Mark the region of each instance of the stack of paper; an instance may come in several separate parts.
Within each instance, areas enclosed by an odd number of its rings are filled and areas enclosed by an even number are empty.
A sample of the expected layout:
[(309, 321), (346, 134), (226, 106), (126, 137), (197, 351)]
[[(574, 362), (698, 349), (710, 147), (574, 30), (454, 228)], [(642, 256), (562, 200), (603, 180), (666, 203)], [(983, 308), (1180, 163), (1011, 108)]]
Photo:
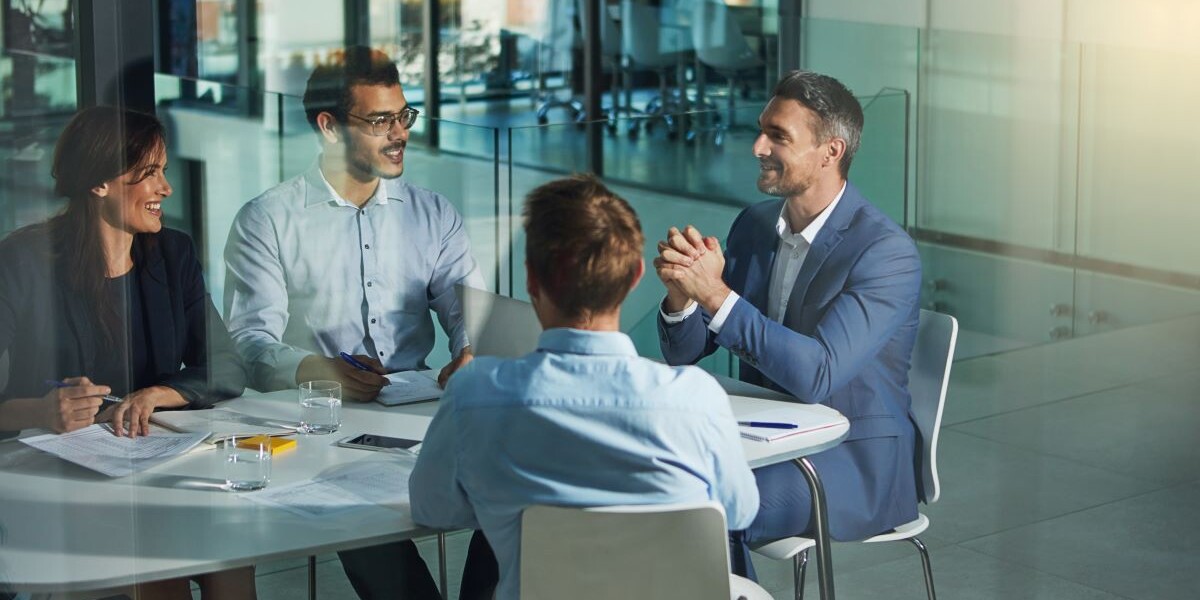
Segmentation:
[(406, 371), (388, 374), (389, 385), (383, 387), (375, 401), (386, 406), (392, 406), (436, 399), (441, 397), (442, 391), (432, 371)]
[(296, 433), (296, 424), (250, 416), (224, 408), (214, 408), (205, 410), (189, 410), (157, 411), (150, 416), (152, 422), (174, 431), (186, 433), (204, 433), (208, 436), (206, 441), (214, 444), (234, 436), (238, 437), (259, 435), (274, 436), (287, 435)]
[(742, 421), (785, 423), (796, 425), (795, 429), (783, 429), (759, 427), (739, 426), (742, 437), (753, 440), (769, 442), (817, 430), (835, 426), (838, 422), (831, 422), (828, 417), (820, 414), (814, 415), (808, 411), (789, 408), (777, 408), (739, 416), (737, 420)]
[(79, 465), (112, 477), (120, 477), (152, 467), (184, 454), (201, 443), (207, 437), (207, 433), (152, 433), (147, 436), (132, 438), (115, 436), (108, 427), (101, 425), (93, 425), (65, 434), (49, 434), (19, 439), (21, 442)]

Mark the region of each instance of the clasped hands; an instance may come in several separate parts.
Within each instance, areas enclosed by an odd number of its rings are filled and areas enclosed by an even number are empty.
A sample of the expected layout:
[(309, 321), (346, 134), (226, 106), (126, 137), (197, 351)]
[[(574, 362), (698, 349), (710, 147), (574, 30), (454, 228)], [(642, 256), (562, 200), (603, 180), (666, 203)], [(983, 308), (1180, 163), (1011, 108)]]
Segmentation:
[(657, 242), (659, 255), (653, 262), (657, 274), (667, 288), (667, 298), (663, 308), (670, 313), (682, 311), (693, 302), (699, 303), (710, 315), (716, 313), (731, 291), (722, 278), (725, 262), (724, 256), (717, 237), (704, 237), (695, 227), (688, 225), (681, 231), (674, 226), (668, 230), (667, 239)]

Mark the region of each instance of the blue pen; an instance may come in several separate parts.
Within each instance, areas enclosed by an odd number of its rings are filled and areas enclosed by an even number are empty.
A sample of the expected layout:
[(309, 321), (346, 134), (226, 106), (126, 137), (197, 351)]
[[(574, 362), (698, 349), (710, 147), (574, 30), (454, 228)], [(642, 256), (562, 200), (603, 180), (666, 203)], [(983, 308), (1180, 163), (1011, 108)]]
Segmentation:
[(344, 351), (339, 353), (340, 358), (353, 367), (359, 370), (371, 372), (375, 371)]
[[(111, 395), (105, 395), (101, 397), (102, 399), (102, 404), (100, 409), (103, 410), (122, 401), (121, 398)], [(43, 383), (59, 388), (68, 387), (71, 385), (61, 381), (46, 379)]]
[(794, 429), (798, 428), (798, 425), (789, 423), (773, 422), (743, 421), (738, 421), (738, 425), (741, 426), (778, 429)]

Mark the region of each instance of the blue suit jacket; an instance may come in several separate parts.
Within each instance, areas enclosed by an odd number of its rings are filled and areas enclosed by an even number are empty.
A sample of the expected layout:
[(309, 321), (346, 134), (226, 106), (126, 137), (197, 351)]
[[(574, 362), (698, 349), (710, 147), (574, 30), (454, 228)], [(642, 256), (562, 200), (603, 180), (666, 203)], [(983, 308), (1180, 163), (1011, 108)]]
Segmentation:
[(727, 243), (724, 282), (741, 296), (717, 336), (706, 327), (712, 317), (703, 310), (682, 322), (669, 325), (659, 318), (660, 340), (664, 356), (669, 364), (692, 364), (721, 346), (739, 356), (741, 380), (785, 392), (803, 402), (829, 405), (851, 421), (847, 439), (840, 446), (812, 457), (829, 497), (831, 534), (838, 540), (862, 539), (916, 518), (915, 430), (908, 416), (907, 374), (919, 316), (920, 260), (913, 241), (899, 226), (868, 203), (849, 182), (842, 198), (814, 240), (793, 287), (782, 324), (765, 317), (769, 284), (779, 240), (775, 228), (783, 200), (770, 200), (745, 209), (732, 224)]

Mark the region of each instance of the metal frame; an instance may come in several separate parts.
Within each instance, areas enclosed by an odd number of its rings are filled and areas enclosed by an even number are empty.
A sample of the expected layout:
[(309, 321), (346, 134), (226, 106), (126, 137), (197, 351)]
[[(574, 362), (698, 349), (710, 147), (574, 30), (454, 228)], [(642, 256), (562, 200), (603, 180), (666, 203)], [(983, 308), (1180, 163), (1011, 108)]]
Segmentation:
[(424, 82), (424, 99), (423, 111), (426, 117), (425, 142), (430, 149), (435, 150), (440, 147), (440, 132), (439, 125), (441, 101), (441, 88), (439, 74), (440, 29), (441, 9), (439, 0), (424, 0), (423, 5), (422, 25), (423, 43), (425, 55)]
[(584, 101), (586, 126), (587, 162), (589, 170), (598, 176), (603, 177), (603, 132), (604, 124), (599, 121), (604, 117), (601, 105), (600, 81), (602, 77), (601, 0), (583, 0), (584, 10), (582, 17), (584, 68)]
[[(792, 70), (800, 69), (803, 64), (801, 19), (803, 15), (803, 0), (778, 0), (778, 6), (779, 26), (777, 50), (778, 55), (777, 60), (779, 77)], [(783, 40), (789, 40), (786, 45)]]
[(156, 37), (145, 33), (157, 31), (157, 6), (153, 0), (93, 0), (89, 2), (74, 2), (73, 7), (76, 26), (77, 94), (79, 107), (102, 105), (122, 106), (152, 113), (155, 108), (154, 79)]
[[(835, 596), (827, 509), (825, 494), (817, 473), (815, 469), (806, 456), (793, 461), (799, 467), (809, 487), (812, 500), (812, 527), (814, 534), (818, 579), (818, 587), (821, 600), (834, 600)], [(797, 579), (802, 582), (803, 574)]]

